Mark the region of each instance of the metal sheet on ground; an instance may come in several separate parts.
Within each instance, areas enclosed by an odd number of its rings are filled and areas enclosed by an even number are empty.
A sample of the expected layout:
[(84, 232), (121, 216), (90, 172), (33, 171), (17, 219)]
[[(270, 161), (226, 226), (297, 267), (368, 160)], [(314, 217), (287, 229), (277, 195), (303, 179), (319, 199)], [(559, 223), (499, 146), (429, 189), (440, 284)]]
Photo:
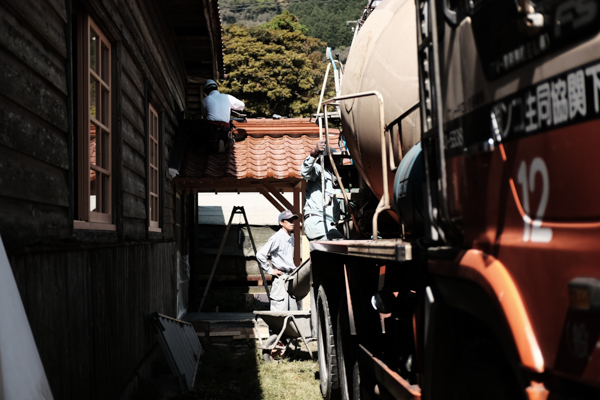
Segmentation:
[(187, 392), (193, 388), (198, 364), (201, 355), (202, 347), (194, 328), (190, 323), (168, 317), (158, 313), (152, 313), (148, 318), (154, 329), (159, 343), (172, 372), (178, 379), (182, 392)]

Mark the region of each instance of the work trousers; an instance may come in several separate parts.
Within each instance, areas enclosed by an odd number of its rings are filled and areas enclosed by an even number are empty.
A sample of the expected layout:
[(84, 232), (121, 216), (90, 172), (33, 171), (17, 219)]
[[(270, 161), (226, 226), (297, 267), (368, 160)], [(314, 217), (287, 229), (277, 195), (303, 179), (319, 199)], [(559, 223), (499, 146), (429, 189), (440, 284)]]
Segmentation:
[(270, 295), (271, 296), (270, 303), (270, 311), (298, 311), (298, 306), (296, 300), (290, 296), (285, 287), (285, 283), (286, 279), (289, 275), (285, 274), (279, 277), (273, 276)]

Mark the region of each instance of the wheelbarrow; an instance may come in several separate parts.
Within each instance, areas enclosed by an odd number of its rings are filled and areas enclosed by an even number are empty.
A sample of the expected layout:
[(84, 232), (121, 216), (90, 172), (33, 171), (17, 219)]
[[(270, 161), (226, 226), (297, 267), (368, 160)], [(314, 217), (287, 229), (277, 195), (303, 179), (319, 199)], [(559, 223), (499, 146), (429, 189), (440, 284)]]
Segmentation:
[[(311, 358), (313, 358), (312, 352), (308, 346), (307, 338), (312, 337), (311, 322), (311, 315), (310, 310), (300, 310), (296, 311), (253, 311), (256, 316), (254, 321), (256, 336), (259, 340), (260, 346), (263, 350), (274, 350), (281, 339), (296, 339), (301, 338), (309, 351)], [(292, 272), (286, 280), (286, 289), (289, 294), (297, 300), (303, 299), (310, 292), (310, 262), (307, 260)], [(258, 332), (257, 321), (257, 317), (261, 317), (269, 327), (272, 333), (264, 344)], [(285, 347), (287, 351), (288, 343)]]
[[(264, 322), (268, 325), (270, 330), (273, 334), (263, 343), (262, 339), (258, 333), (257, 318), (254, 321), (256, 336), (260, 343), (260, 348), (264, 350), (272, 350), (276, 348), (280, 340), (301, 338), (307, 348), (312, 359), (314, 359), (313, 354), (309, 347), (307, 338), (311, 338), (311, 331), (310, 310), (301, 310), (297, 311), (253, 311), (256, 316), (262, 318)], [(288, 343), (285, 347), (287, 351)]]

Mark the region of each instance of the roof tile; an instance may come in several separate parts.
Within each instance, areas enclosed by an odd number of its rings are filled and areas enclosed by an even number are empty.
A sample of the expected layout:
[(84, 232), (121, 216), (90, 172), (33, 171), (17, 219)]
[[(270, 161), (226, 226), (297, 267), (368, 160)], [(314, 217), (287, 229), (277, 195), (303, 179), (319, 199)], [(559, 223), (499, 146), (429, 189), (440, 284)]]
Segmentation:
[[(308, 155), (319, 139), (319, 127), (307, 118), (274, 120), (261, 118), (263, 119), (250, 119), (244, 123), (235, 123), (236, 127), (234, 131), (235, 145), (226, 152), (219, 154), (209, 154), (204, 151), (199, 135), (190, 135), (190, 131), (196, 131), (200, 129), (197, 121), (188, 121), (188, 126), (184, 128), (193, 139), (188, 142), (181, 167), (179, 179), (194, 178), (206, 178), (217, 179), (221, 178), (252, 179), (258, 180), (270, 178), (279, 179), (294, 179), (301, 180), (300, 169), (302, 162)], [(339, 131), (330, 129), (330, 144), (339, 152), (338, 142)]]

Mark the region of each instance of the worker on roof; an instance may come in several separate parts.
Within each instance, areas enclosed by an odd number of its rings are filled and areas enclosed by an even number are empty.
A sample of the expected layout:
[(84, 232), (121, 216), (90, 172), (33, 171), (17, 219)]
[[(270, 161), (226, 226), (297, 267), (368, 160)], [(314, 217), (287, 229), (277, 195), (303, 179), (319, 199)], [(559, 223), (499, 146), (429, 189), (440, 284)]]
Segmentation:
[(203, 108), (203, 117), (210, 123), (222, 126), (229, 127), (231, 115), (231, 110), (242, 111), (245, 107), (244, 102), (228, 94), (223, 94), (218, 91), (218, 85), (213, 79), (208, 79), (204, 86), (204, 91), (205, 97), (202, 102)]
[[(289, 210), (285, 210), (279, 215), (278, 222), (281, 227), (256, 254), (256, 257), (260, 267), (268, 273), (272, 275), (272, 280), (270, 296), (270, 311), (286, 311), (290, 310), (294, 311), (298, 310), (298, 303), (288, 293), (285, 287), (285, 281), (288, 276), (296, 267), (294, 263), (294, 239), (293, 234), (294, 224), (298, 217)], [(271, 263), (269, 265), (268, 256), (270, 256)]]
[(232, 109), (239, 111), (243, 110), (245, 106), (244, 102), (228, 94), (223, 94), (219, 92), (217, 83), (213, 79), (208, 79), (203, 87), (205, 97), (202, 101), (202, 110), (204, 119), (207, 125), (208, 147), (209, 151), (213, 153), (222, 153), (229, 147), (231, 140), (231, 126), (230, 122)]
[[(341, 192), (332, 171), (328, 156), (324, 157), (325, 169), (318, 162), (319, 157), (326, 147), (326, 142), (323, 140), (319, 140), (314, 148), (310, 150), (310, 154), (303, 162), (301, 169), (301, 175), (307, 182), (305, 193), (304, 222), (304, 230), (305, 234), (309, 240), (324, 240), (341, 239), (345, 237), (336, 228), (340, 218), (340, 202), (335, 195)], [(323, 203), (322, 178), (320, 177), (323, 172), (325, 179), (325, 206)]]

